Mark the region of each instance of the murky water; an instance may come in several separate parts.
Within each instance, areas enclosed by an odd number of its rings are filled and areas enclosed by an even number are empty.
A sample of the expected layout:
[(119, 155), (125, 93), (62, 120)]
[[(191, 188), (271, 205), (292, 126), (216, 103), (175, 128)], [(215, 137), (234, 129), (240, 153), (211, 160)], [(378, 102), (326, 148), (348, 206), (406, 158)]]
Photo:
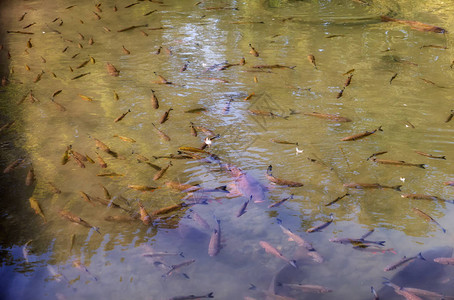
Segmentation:
[[(273, 293), (298, 299), (371, 299), (370, 286), (381, 289), (383, 277), (391, 277), (396, 271), (382, 271), (389, 264), (429, 249), (453, 244), (454, 205), (445, 201), (405, 199), (401, 194), (424, 194), (453, 200), (453, 188), (442, 183), (454, 180), (454, 121), (446, 122), (452, 107), (453, 56), (450, 34), (454, 29), (452, 1), (369, 1), (371, 6), (352, 1), (182, 1), (101, 3), (61, 1), (43, 4), (39, 1), (19, 1), (2, 5), (2, 28), (30, 32), (34, 35), (10, 33), (2, 37), (1, 66), (9, 84), (1, 88), (1, 125), (15, 120), (14, 124), (0, 133), (2, 168), (21, 157), (26, 161), (2, 177), (1, 298), (116, 299), (166, 299), (178, 296), (210, 294), (219, 299), (279, 299)], [(149, 213), (180, 203), (190, 203), (185, 193), (166, 186), (169, 181), (211, 189), (226, 185), (230, 193), (220, 191), (194, 194), (195, 200), (208, 200), (205, 204), (187, 205), (156, 219), (150, 227), (137, 218), (139, 200)], [(223, 166), (227, 164), (240, 168), (265, 191), (266, 202), (249, 204), (244, 215), (236, 217), (248, 196), (236, 194), (235, 179)], [(370, 253), (328, 241), (334, 238), (359, 238), (371, 229), (376, 229), (367, 239), (386, 242), (387, 253)], [(179, 146), (201, 147), (207, 135), (200, 130), (201, 125), (219, 135), (206, 150), (219, 158), (196, 152), (201, 159), (154, 158), (178, 154)], [(379, 21), (384, 13), (399, 19), (416, 20), (445, 28), (449, 34), (416, 31), (403, 24)], [(323, 258), (323, 263), (317, 263), (282, 231), (277, 221), (312, 244)], [(286, 283), (318, 284), (333, 290), (320, 296), (291, 290)], [(61, 160), (68, 146), (96, 161), (81, 168), (73, 157), (63, 166)], [(207, 255), (211, 236), (217, 227), (216, 220), (220, 220), (222, 248), (216, 256)], [(265, 174), (270, 164), (275, 177), (304, 183), (303, 187), (272, 186)], [(401, 192), (391, 189), (347, 189), (344, 184), (353, 182), (401, 186)], [(297, 270), (260, 247), (264, 240), (299, 265)], [(388, 152), (375, 158), (421, 164), (425, 167), (380, 164), (366, 158), (382, 150)], [(67, 220), (59, 213), (64, 209), (98, 228), (100, 233)], [(352, 119), (345, 123), (304, 115), (313, 112), (336, 114)], [(339, 141), (343, 137), (380, 128), (384, 130), (355, 141)], [(454, 288), (449, 287), (453, 272), (447, 267), (441, 292), (454, 296)], [(161, 179), (152, 180), (157, 171), (137, 154), (162, 168), (173, 163)], [(327, 221), (332, 213), (335, 221), (321, 232), (306, 233), (307, 229)], [(448, 232), (419, 216), (413, 209), (417, 207), (438, 221)], [(47, 222), (30, 208), (29, 197), (37, 199)], [(117, 158), (96, 146), (96, 138), (117, 153)], [(158, 187), (152, 192), (130, 189), (128, 184)], [(32, 166), (37, 180), (27, 186), (24, 179)], [(111, 77), (105, 64), (112, 63), (121, 73)], [(107, 207), (95, 201), (97, 197), (125, 208)], [(170, 136), (170, 142), (159, 137), (152, 124)], [(152, 89), (159, 100), (159, 109), (151, 107)], [(268, 206), (292, 194), (293, 198), (274, 208)], [(253, 115), (250, 110), (272, 111), (272, 116)], [(447, 158), (436, 159), (418, 155), (415, 150)], [(142, 255), (162, 252), (176, 254), (151, 258)], [(197, 138), (191, 135), (190, 121), (199, 128)], [(163, 113), (171, 108), (168, 121), (158, 124)], [(338, 97), (352, 68), (352, 81)], [(112, 217), (133, 218), (127, 222), (107, 221)], [(253, 68), (260, 65), (279, 65), (291, 68)], [(96, 160), (99, 154), (108, 166), (102, 169)], [(95, 203), (86, 203), (80, 193), (87, 193)], [(325, 205), (346, 193), (351, 194), (329, 206)], [(198, 222), (196, 214), (207, 221), (209, 228)], [(184, 262), (189, 264), (169, 273), (170, 269)], [(173, 84), (160, 84), (159, 74)], [(111, 200), (103, 193), (103, 186), (110, 192)], [(132, 138), (136, 142), (124, 141), (117, 136)], [(80, 261), (89, 271), (74, 266)], [(260, 54), (253, 57), (249, 44)], [(297, 145), (272, 142), (281, 139)], [(57, 195), (49, 182), (62, 191)], [(108, 172), (123, 175), (102, 177)], [(314, 55), (316, 67), (307, 58)], [(113, 121), (130, 110), (121, 121)], [(187, 111), (204, 108), (194, 114)]]

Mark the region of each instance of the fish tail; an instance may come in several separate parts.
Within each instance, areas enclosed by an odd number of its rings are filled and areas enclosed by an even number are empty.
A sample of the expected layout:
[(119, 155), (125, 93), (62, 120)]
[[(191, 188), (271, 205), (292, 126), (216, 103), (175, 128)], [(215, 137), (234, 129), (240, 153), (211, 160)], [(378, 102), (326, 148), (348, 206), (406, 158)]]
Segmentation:
[(377, 129), (377, 131), (384, 131), (382, 129), (382, 125), (380, 125)]
[(294, 267), (297, 268), (298, 268), (296, 264), (296, 261), (294, 260), (289, 260), (289, 264)]
[(396, 20), (390, 17), (386, 16), (382, 15), (384, 16), (381, 16), (381, 21), (383, 22), (387, 22), (394, 21)]
[(420, 168), (425, 169), (425, 164), (418, 164), (418, 168), (419, 166)]
[(267, 169), (267, 175), (272, 176), (272, 165), (269, 165)]
[(92, 229), (96, 231), (97, 233), (101, 234), (98, 227), (92, 226)]
[(424, 260), (426, 260), (422, 255), (421, 251), (419, 254), (418, 252), (417, 258)]
[(184, 258), (183, 252), (180, 252), (179, 255)]
[(210, 298), (214, 298), (213, 292), (211, 292), (205, 297)]
[(397, 186), (393, 186), (392, 189), (394, 189), (398, 191), (402, 191), (401, 190), (402, 185), (395, 185)]
[(381, 246), (384, 246), (386, 241), (378, 241), (377, 244)]

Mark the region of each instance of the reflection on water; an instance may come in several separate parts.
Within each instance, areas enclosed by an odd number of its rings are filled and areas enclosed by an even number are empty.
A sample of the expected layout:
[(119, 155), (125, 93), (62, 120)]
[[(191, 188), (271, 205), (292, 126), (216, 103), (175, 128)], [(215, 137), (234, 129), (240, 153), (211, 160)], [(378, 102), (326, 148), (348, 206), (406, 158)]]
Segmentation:
[[(3, 5), (2, 27), (12, 32), (1, 37), (1, 72), (6, 75), (1, 92), (1, 125), (9, 124), (0, 132), (2, 176), (1, 299), (50, 297), (64, 299), (109, 297), (159, 299), (193, 295), (219, 298), (274, 299), (279, 295), (301, 299), (327, 298), (346, 299), (371, 298), (370, 285), (380, 290), (383, 276), (390, 277), (395, 273), (382, 270), (405, 256), (452, 243), (452, 202), (452, 187), (442, 183), (453, 179), (452, 122), (446, 122), (450, 114), (452, 59), (449, 32), (453, 30), (451, 6), (410, 1), (269, 1), (241, 3), (236, 1), (166, 1), (103, 3), (45, 3), (26, 1)], [(398, 19), (417, 20), (446, 28), (448, 35), (417, 31), (405, 24), (379, 21), (384, 13)], [(333, 292), (318, 294), (295, 292), (295, 283), (324, 286)], [(335, 220), (321, 231), (306, 233), (307, 229), (327, 222), (331, 213)], [(372, 131), (380, 126), (384, 130), (350, 141), (340, 139)], [(454, 296), (454, 291), (437, 282), (437, 291)], [(271, 184), (265, 173), (270, 164), (274, 181), (285, 185)], [(447, 285), (452, 276), (447, 265), (445, 274), (439, 276)], [(303, 187), (290, 187), (280, 179), (304, 183)], [(344, 246), (329, 239), (354, 238)], [(181, 147), (201, 147), (207, 140), (212, 142), (204, 151)], [(370, 244), (366, 241), (385, 241), (385, 246)], [(444, 234), (433, 220), (448, 230)], [(427, 157), (415, 151), (447, 159)], [(22, 157), (9, 171), (7, 166)], [(333, 115), (352, 119), (348, 123)], [(31, 207), (30, 196), (39, 204)], [(403, 161), (421, 166), (401, 165)], [(160, 122), (167, 111), (168, 120)], [(371, 236), (360, 238), (373, 229)]]

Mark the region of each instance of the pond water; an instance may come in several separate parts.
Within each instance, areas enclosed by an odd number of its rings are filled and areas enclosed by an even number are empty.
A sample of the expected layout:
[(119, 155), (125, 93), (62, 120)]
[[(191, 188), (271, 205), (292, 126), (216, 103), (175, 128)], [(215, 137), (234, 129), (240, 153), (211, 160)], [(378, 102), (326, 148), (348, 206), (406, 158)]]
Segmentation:
[[(444, 200), (454, 200), (453, 187), (445, 183), (454, 180), (454, 121), (446, 122), (453, 108), (453, 56), (450, 34), (454, 29), (453, 1), (271, 1), (119, 1), (96, 3), (92, 1), (21, 1), (2, 3), (1, 69), (6, 78), (0, 92), (0, 126), (15, 122), (0, 132), (0, 164), (3, 169), (18, 159), (24, 159), (13, 171), (1, 173), (1, 299), (126, 299), (168, 299), (179, 296), (212, 296), (218, 299), (372, 299), (371, 286), (380, 291), (384, 277), (390, 278), (401, 269), (384, 272), (385, 266), (435, 247), (453, 245), (454, 205)], [(447, 34), (419, 31), (406, 24), (380, 21), (383, 14), (401, 20), (414, 20), (444, 28)], [(358, 248), (329, 241), (336, 238), (358, 239), (371, 230), (375, 231), (366, 240), (385, 241), (385, 246), (377, 249), (361, 240)], [(286, 284), (322, 285), (333, 291), (322, 294), (305, 293)], [(448, 267), (439, 292), (454, 297), (453, 273)], [(311, 244), (323, 261), (284, 233), (281, 225)], [(180, 147), (201, 147), (207, 137), (213, 138), (205, 151), (179, 155)], [(192, 193), (171, 188), (169, 182), (198, 185), (199, 191)], [(332, 213), (334, 221), (320, 232), (306, 233), (307, 229), (328, 221)], [(151, 215), (152, 223), (146, 226), (139, 215), (139, 203)], [(345, 137), (376, 130), (372, 135), (352, 141), (341, 141)], [(271, 183), (277, 178), (305, 184), (299, 187)], [(84, 220), (89, 226), (78, 225), (63, 215), (67, 212)], [(29, 199), (37, 200), (44, 216), (36, 215)], [(345, 187), (348, 183), (377, 184), (369, 188)], [(401, 197), (410, 194), (431, 195), (429, 200)], [(280, 258), (265, 250), (266, 242), (282, 254)], [(69, 145), (73, 151), (67, 163), (61, 164)], [(158, 210), (174, 205), (176, 210), (157, 215)], [(158, 170), (170, 166), (160, 179), (153, 179)], [(350, 118), (351, 122), (333, 121), (334, 115)], [(91, 157), (95, 163), (78, 159), (77, 153)], [(162, 115), (171, 108), (168, 120), (159, 125)], [(242, 216), (238, 213), (252, 194), (251, 200)], [(136, 190), (133, 185), (156, 188), (149, 191)], [(429, 215), (447, 231), (425, 217), (417, 209)], [(442, 157), (446, 159), (425, 157), (415, 151)], [(285, 198), (290, 198), (277, 207), (269, 206)], [(154, 125), (171, 139), (166, 141)], [(350, 194), (330, 205), (325, 205), (346, 194)], [(191, 135), (191, 123), (199, 133)], [(102, 169), (98, 156), (108, 165)], [(401, 160), (417, 166), (399, 165)], [(266, 176), (270, 164), (273, 177)], [(160, 107), (152, 100), (153, 90)]]

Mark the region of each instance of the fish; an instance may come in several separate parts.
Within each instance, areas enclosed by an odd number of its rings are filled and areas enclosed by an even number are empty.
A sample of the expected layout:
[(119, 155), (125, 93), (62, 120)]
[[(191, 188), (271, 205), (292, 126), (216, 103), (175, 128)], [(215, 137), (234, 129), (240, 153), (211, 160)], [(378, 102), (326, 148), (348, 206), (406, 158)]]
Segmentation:
[(260, 57), (259, 56), (258, 50), (257, 52), (254, 47), (250, 44), (249, 45), (249, 46), (251, 49), (249, 53), (256, 57)]
[(9, 128), (14, 124), (15, 124), (15, 120), (14, 120), (12, 121), (11, 121), (5, 124), (0, 127), (0, 133)]
[(345, 197), (350, 195), (351, 194), (347, 193), (343, 195), (338, 197), (332, 201), (326, 204), (325, 205), (325, 206), (329, 206), (344, 198)]
[(452, 200), (448, 200), (440, 198), (436, 196), (423, 194), (401, 194), (401, 197), (404, 198), (420, 200), (434, 200), (443, 201), (451, 203), (454, 203), (454, 201)]
[(279, 206), (286, 201), (290, 199), (293, 199), (293, 194), (290, 195), (292, 196), (284, 198), (274, 203), (269, 205), (268, 208), (273, 208)]
[(24, 158), (19, 158), (17, 159), (11, 163), (4, 169), (3, 173), (6, 174), (12, 171), (21, 164), (25, 161)]
[(238, 195), (244, 196), (248, 198), (252, 197), (255, 203), (265, 202), (266, 198), (265, 193), (266, 189), (257, 179), (235, 166), (231, 165), (226, 165), (222, 167), (229, 172), (234, 178), (234, 182), (229, 186), (233, 189), (230, 190), (231, 196)]
[(34, 197), (30, 197), (29, 200), (31, 208), (35, 211), (35, 213), (43, 218), (44, 222), (44, 223), (48, 223), (47, 222), (46, 218), (38, 202)]
[(267, 111), (255, 109), (249, 109), (248, 112), (254, 115), (262, 116), (273, 117), (271, 118), (278, 117), (285, 119), (287, 119), (290, 117), (288, 116), (281, 116), (274, 113), (270, 111)]
[(324, 223), (314, 227), (311, 227), (305, 231), (309, 233), (316, 232), (320, 231), (330, 225), (334, 220), (334, 215), (332, 213), (329, 215), (330, 219), (330, 220)]
[(98, 21), (99, 19), (100, 21), (101, 17), (98, 13), (92, 11), (92, 12), (95, 16)]
[(178, 210), (179, 210), (183, 207), (188, 205), (185, 203), (180, 203), (178, 204), (171, 205), (157, 210), (156, 210), (152, 212), (152, 215), (155, 216), (165, 214)]
[(152, 72), (158, 77), (158, 81), (154, 81), (153, 83), (162, 84), (171, 84), (173, 83), (167, 80), (167, 79), (160, 75), (155, 72)]
[(433, 261), (440, 264), (447, 265), (454, 265), (454, 258), (452, 257), (436, 257), (438, 258), (434, 258)]
[(220, 252), (221, 246), (221, 228), (220, 223), (222, 222), (218, 219), (216, 219), (217, 225), (217, 229), (214, 229), (211, 235), (210, 240), (208, 247), (208, 253), (211, 257), (215, 256)]
[(379, 253), (383, 253), (390, 252), (394, 254), (396, 254), (394, 248), (384, 248), (379, 246), (369, 245), (362, 244), (362, 245), (355, 246), (351, 247), (355, 250), (361, 251), (364, 252), (370, 252), (374, 254)]
[(449, 186), (454, 186), (454, 181), (447, 181), (442, 184)]
[(117, 102), (120, 98), (116, 91), (113, 91), (114, 98)]
[(445, 121), (445, 123), (447, 123), (451, 121), (454, 116), (454, 109), (453, 111), (452, 109), (450, 114)]
[(425, 164), (422, 164), (408, 163), (404, 161), (389, 160), (385, 160), (373, 158), (372, 161), (375, 162), (382, 164), (396, 165), (405, 166), (413, 166), (425, 169)]
[(236, 216), (239, 217), (243, 215), (243, 214), (247, 212), (246, 209), (249, 203), (252, 198), (252, 197), (251, 195), (250, 199), (249, 199), (245, 202), (243, 204), (238, 212)]
[(453, 299), (454, 297), (449, 296), (445, 296), (439, 293), (423, 289), (408, 287), (402, 287), (401, 289), (406, 292), (412, 293), (413, 295), (425, 297), (433, 299), (433, 298), (437, 299), (441, 299), (445, 300), (449, 299)]
[(406, 25), (408, 25), (413, 29), (420, 31), (427, 32), (444, 33), (448, 32), (444, 28), (427, 24), (419, 22), (420, 21), (412, 21), (397, 19), (391, 18), (387, 16), (381, 16), (381, 21), (386, 22), (394, 22)]
[(115, 119), (114, 122), (115, 123), (120, 121), (130, 112), (132, 111), (129, 109), (127, 110), (129, 111), (127, 111), (120, 116)]
[(169, 114), (172, 109), (173, 111), (173, 108), (169, 108), (161, 117), (159, 121), (160, 124), (162, 124), (168, 120)]
[(313, 65), (316, 70), (317, 68), (314, 55), (310, 54), (307, 56), (307, 58), (312, 65)]
[(103, 219), (110, 222), (132, 222), (137, 220), (138, 219), (132, 216), (107, 216)]
[(82, 191), (79, 191), (80, 196), (81, 196), (84, 201), (89, 203), (94, 206), (95, 206), (95, 205), (91, 199), (91, 197), (89, 195)]
[(147, 16), (157, 11), (155, 8), (154, 10), (152, 10), (144, 14), (143, 16)]
[(107, 70), (110, 75), (115, 77), (119, 76), (120, 71), (118, 71), (115, 67), (115, 66), (110, 63), (107, 62), (106, 65)]
[(51, 182), (47, 182), (51, 189), (54, 194), (61, 194), (62, 191), (58, 188)]
[(389, 81), (390, 85), (394, 79), (398, 76), (398, 73), (395, 73), (391, 78)]
[(342, 97), (345, 89), (345, 88), (346, 87), (342, 88), (339, 92), (336, 97), (336, 99), (338, 99)]
[(444, 156), (435, 156), (431, 154), (426, 153), (419, 151), (415, 151), (417, 154), (431, 158), (438, 159), (446, 159), (446, 157)]
[(203, 107), (199, 107), (199, 108), (190, 109), (183, 112), (186, 113), (199, 113), (205, 111), (207, 111), (207, 109)]
[(355, 246), (359, 246), (371, 244), (376, 244), (382, 246), (384, 246), (385, 241), (372, 241), (366, 240), (363, 238), (356, 239), (350, 238), (333, 238), (328, 240), (331, 242), (345, 244), (351, 244)]
[(301, 292), (314, 293), (328, 293), (332, 292), (332, 290), (328, 288), (319, 285), (305, 284), (301, 284), (285, 283), (279, 284), (293, 289), (297, 289), (303, 291)]
[(370, 160), (368, 159), (381, 155), (388, 153), (388, 151), (380, 151), (382, 152), (378, 152), (374, 153), (367, 158), (366, 160)]
[(171, 300), (184, 300), (195, 299), (199, 299), (214, 298), (214, 294), (215, 293), (211, 292), (210, 293), (202, 295), (191, 295), (193, 294), (186, 296), (176, 296), (169, 299)]
[(190, 121), (190, 125), (189, 128), (190, 126), (191, 135), (195, 137), (197, 137), (198, 134), (196, 129), (193, 123), (191, 122)]
[(351, 82), (353, 75), (354, 74), (350, 74), (346, 80), (344, 84), (344, 88), (348, 87), (351, 83)]
[(33, 47), (31, 42), (31, 38), (29, 38), (29, 40), (27, 42), (27, 46), (28, 48), (32, 48)]
[(143, 253), (142, 256), (144, 257), (148, 257), (152, 258), (157, 257), (174, 256), (179, 256), (184, 257), (183, 252), (176, 253), (166, 252), (151, 252), (149, 253)]
[(127, 49), (123, 46), (125, 45), (122, 45), (122, 49), (124, 54), (126, 55), (130, 55), (131, 52)]
[(129, 213), (130, 213), (130, 211), (124, 208), (117, 204), (112, 201), (95, 196), (92, 196), (89, 198), (109, 208), (111, 207), (114, 208), (121, 209)]
[(32, 186), (35, 181), (35, 175), (33, 165), (30, 165), (30, 168), (26, 176), (25, 185), (28, 186)]
[(99, 140), (95, 138), (94, 138), (96, 146), (96, 147), (109, 154), (116, 158), (118, 158), (118, 154), (110, 149), (108, 146)]
[[(84, 73), (76, 76), (72, 78), (71, 79), (71, 80), (75, 80), (91, 74), (91, 72), (86, 72), (88, 73)], [(90, 98), (82, 95), (78, 95), (84, 100), (88, 101), (92, 101), (94, 100)]]
[(129, 8), (136, 5), (140, 3), (141, 2), (136, 2), (132, 3), (124, 7), (125, 8)]
[(104, 177), (120, 177), (124, 176), (124, 174), (120, 174), (115, 172), (107, 172), (109, 173), (104, 173), (98, 174), (95, 176)]
[(19, 31), (12, 30), (8, 30), (7, 33), (9, 34), (13, 33), (20, 34), (25, 34), (30, 35), (34, 34), (33, 32)]
[(78, 94), (80, 98), (81, 98), (86, 101), (90, 101), (89, 102), (93, 101), (93, 99), (89, 97), (84, 95)]
[(421, 300), (423, 299), (419, 297), (414, 294), (409, 292), (405, 290), (401, 287), (393, 283), (388, 279), (384, 278), (385, 280), (386, 281), (382, 283), (393, 288), (395, 292), (399, 295), (403, 296), (405, 299), (410, 300)]
[(363, 189), (393, 189), (397, 191), (401, 191), (401, 189), (402, 185), (390, 186), (380, 185), (382, 184), (376, 183), (347, 183), (349, 184), (344, 184), (343, 186), (348, 188)]
[(154, 90), (151, 90), (152, 94), (151, 99), (151, 104), (154, 109), (158, 109), (159, 107), (159, 103), (158, 99), (155, 94)]
[(170, 188), (176, 189), (180, 191), (188, 192), (192, 192), (201, 189), (201, 187), (199, 186), (187, 184), (182, 184), (178, 182), (174, 181), (169, 181), (165, 183), (166, 186)]
[(91, 37), (88, 42), (89, 45), (93, 45), (94, 44), (94, 40), (93, 37)]
[(154, 126), (155, 131), (160, 137), (161, 139), (165, 141), (169, 141), (171, 140), (169, 136), (162, 131), (160, 130), (152, 123), (153, 128)]
[(44, 73), (44, 71), (41, 71), (35, 78), (33, 81), (35, 83), (36, 83), (41, 80), (42, 76)]
[(339, 122), (351, 122), (352, 120), (348, 118), (337, 115), (331, 114), (321, 113), (315, 112), (311, 112), (313, 113), (304, 113), (304, 115), (317, 117), (319, 118), (326, 119)]
[(438, 222), (429, 215), (418, 208), (414, 207), (411, 209), (417, 214), (428, 221), (431, 222), (435, 223), (443, 232), (444, 233), (446, 233), (446, 229), (441, 226)]
[(298, 146), (298, 142), (291, 142), (284, 140), (271, 139), (272, 142), (280, 144), (285, 144), (294, 145)]
[(289, 264), (295, 268), (297, 268), (296, 263), (296, 261), (288, 259), (288, 258), (284, 256), (275, 248), (265, 241), (260, 241), (259, 243), (261, 247), (265, 249), (265, 252), (269, 253), (285, 261)]
[(384, 131), (380, 128), (382, 128), (382, 126), (379, 126), (378, 128), (371, 131), (365, 131), (365, 132), (353, 135), (340, 139), (342, 141), (354, 141), (368, 136), (373, 134), (378, 131)]
[(82, 271), (88, 274), (94, 281), (98, 281), (98, 279), (93, 275), (92, 275), (86, 267), (86, 266), (81, 263), (80, 260), (76, 260), (73, 262), (73, 266)]
[(29, 250), (28, 245), (34, 240), (30, 240), (26, 242), (22, 248), (22, 251), (24, 259), (27, 262), (25, 263), (29, 263)]
[(128, 188), (140, 191), (153, 191), (159, 187), (146, 186), (144, 185), (135, 185), (131, 184), (127, 186), (129, 187)]
[(113, 137), (117, 137), (122, 140), (126, 142), (134, 143), (137, 142), (133, 139), (128, 137), (116, 135), (117, 134), (113, 135)]
[(25, 17), (27, 14), (27, 12), (24, 12), (18, 20), (19, 22), (23, 21)]
[(277, 178), (272, 175), (272, 165), (269, 165), (266, 174), (266, 176), (269, 181), (275, 184), (284, 186), (293, 187), (300, 187), (304, 185), (305, 184), (293, 181)]
[(186, 71), (190, 62), (189, 61), (187, 62), (180, 68), (180, 72), (182, 72)]
[(283, 68), (293, 69), (297, 66), (289, 66), (277, 64), (273, 64), (275, 65), (255, 65), (250, 67), (253, 68), (262, 69), (266, 69)]
[(172, 162), (170, 161), (169, 160), (169, 164), (165, 167), (160, 170), (153, 176), (153, 180), (155, 181), (159, 179), (163, 176), (170, 166), (172, 166)]
[(148, 214), (143, 205), (140, 200), (139, 202), (138, 200), (138, 204), (140, 211), (140, 218), (142, 222), (146, 225), (152, 225), (153, 221), (153, 218)]
[(97, 152), (97, 158), (98, 164), (99, 164), (101, 168), (107, 168), (107, 164), (99, 154)]
[(67, 219), (72, 222), (76, 223), (88, 228), (91, 228), (100, 234), (99, 229), (100, 228), (91, 225), (87, 222), (79, 217), (66, 210), (60, 210), (59, 213), (61, 216)]
[[(203, 132), (203, 133), (209, 137), (213, 137), (217, 135), (211, 130), (205, 127), (201, 126), (195, 126), (196, 129)], [(192, 122), (191, 125), (193, 125)]]
[(201, 217), (198, 213), (191, 209), (188, 210), (191, 212), (190, 218), (192, 219), (198, 224), (202, 227), (207, 230), (210, 230), (210, 227), (206, 221), (206, 220)]
[(175, 271), (183, 267), (190, 265), (196, 261), (197, 260), (193, 259), (191, 260), (185, 261), (179, 264), (171, 266), (169, 271), (162, 275), (163, 278), (170, 276)]
[(421, 252), (416, 255), (408, 258), (405, 256), (400, 260), (397, 262), (392, 264), (385, 267), (384, 271), (391, 271), (396, 269), (401, 266), (414, 260), (418, 259), (427, 260), (422, 256)]

